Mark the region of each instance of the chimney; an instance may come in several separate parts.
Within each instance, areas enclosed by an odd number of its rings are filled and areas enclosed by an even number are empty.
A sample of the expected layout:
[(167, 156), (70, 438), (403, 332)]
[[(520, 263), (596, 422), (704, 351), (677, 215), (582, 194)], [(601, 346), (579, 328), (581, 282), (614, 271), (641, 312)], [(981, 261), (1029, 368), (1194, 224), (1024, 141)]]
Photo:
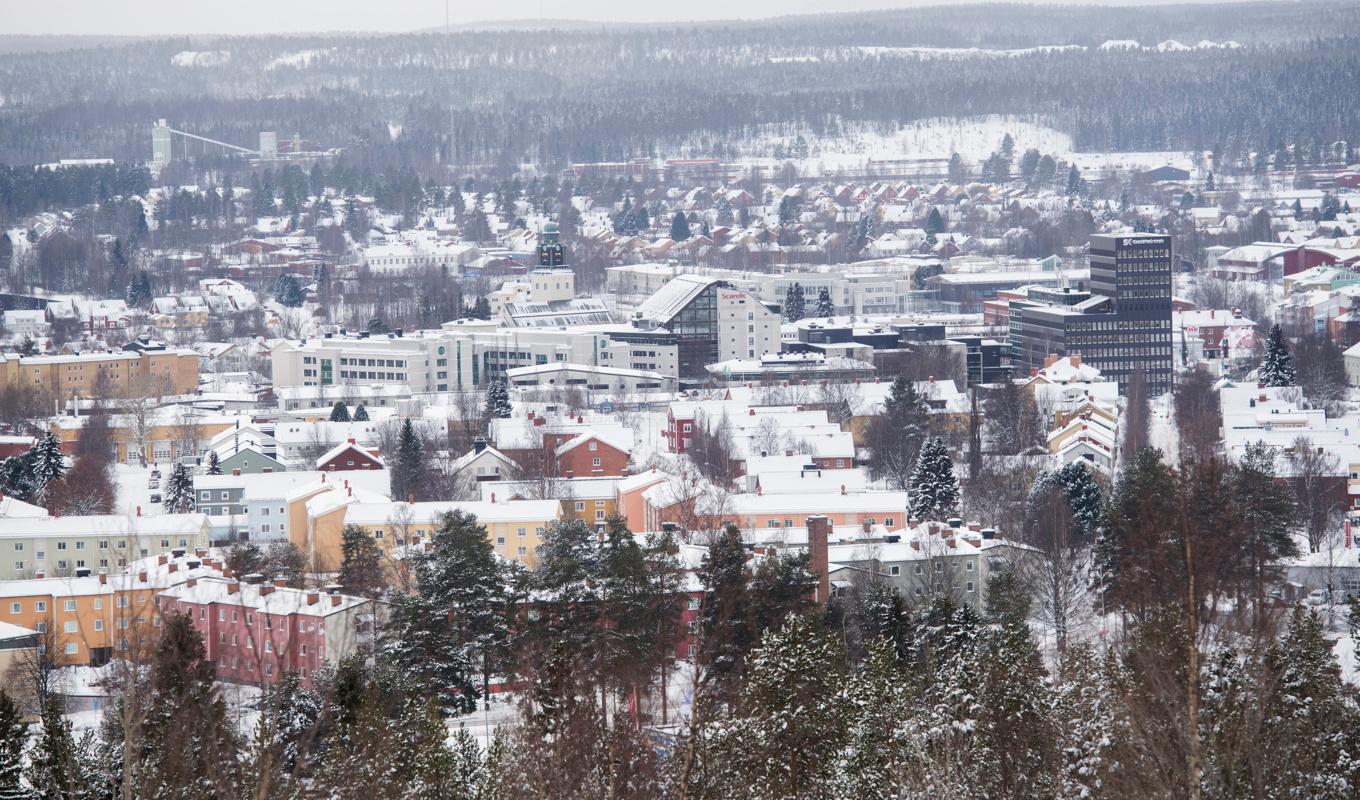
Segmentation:
[(409, 494), (407, 499), (408, 505), (413, 505), (415, 501), (413, 493)]
[(478, 435), (473, 442), (473, 447), (474, 453), (480, 453), (486, 450), (488, 443), (486, 439)]
[(98, 575), (99, 583), (102, 585), (107, 585), (107, 580), (108, 576), (106, 570), (101, 570)]
[(231, 580), (226, 585), (226, 590), (229, 595), (239, 593), (240, 587), (240, 583), (235, 580)]
[(583, 416), (578, 415), (576, 420), (578, 424), (583, 424)]
[(45, 579), (45, 570), (36, 570), (34, 574), (35, 579)]
[(196, 578), (191, 577), (186, 580), (185, 584), (187, 588), (192, 588), (196, 586), (197, 582)]
[(347, 443), (351, 445), (355, 445), (356, 441), (355, 437), (350, 437), (347, 439)]
[(982, 527), (980, 522), (970, 522), (967, 527), (969, 531), (976, 532), (981, 532)]
[(343, 601), (343, 596), (337, 593), (330, 595), (331, 602), (331, 606), (334, 607), (341, 605)]
[(233, 477), (238, 477), (242, 474), (239, 468), (233, 468), (231, 473)]
[(1081, 357), (1080, 353), (1075, 353), (1070, 356), (1070, 360), (1073, 367), (1080, 367), (1081, 363)]
[(166, 565), (169, 557), (165, 554), (160, 554), (157, 558), (157, 563), (162, 566)]
[(842, 484), (840, 487), (840, 494), (843, 496), (847, 494), (846, 484)]
[(138, 572), (138, 583), (146, 583), (148, 579), (148, 573), (144, 570)]
[(909, 528), (916, 528), (920, 524), (920, 520), (915, 517), (909, 517), (907, 523)]
[(178, 563), (172, 562), (167, 565), (167, 569), (168, 573), (174, 573), (178, 571)]
[(272, 594), (275, 588), (272, 584), (261, 584), (258, 591), (261, 598)]
[(496, 503), (496, 495), (493, 491), (490, 496), (490, 501), (492, 504)]
[(756, 415), (755, 409), (754, 408), (750, 408), (749, 410), (748, 408), (748, 415), (752, 417)]
[(308, 605), (314, 605), (318, 603), (320, 598), (319, 592), (314, 590), (308, 592), (306, 599)]
[(288, 581), (284, 578), (279, 578), (277, 577), (273, 579), (273, 585), (277, 588), (286, 588), (288, 585)]
[(207, 554), (207, 549), (202, 547), (195, 547), (195, 556), (202, 560)]
[(140, 505), (138, 505), (135, 512), (137, 517), (141, 517), (142, 515), (142, 510)]
[(830, 586), (828, 570), (829, 564), (828, 542), (831, 531), (830, 519), (822, 515), (809, 516), (806, 521), (810, 559), (810, 569), (813, 575), (817, 577), (818, 584), (813, 601), (824, 605), (830, 598)]

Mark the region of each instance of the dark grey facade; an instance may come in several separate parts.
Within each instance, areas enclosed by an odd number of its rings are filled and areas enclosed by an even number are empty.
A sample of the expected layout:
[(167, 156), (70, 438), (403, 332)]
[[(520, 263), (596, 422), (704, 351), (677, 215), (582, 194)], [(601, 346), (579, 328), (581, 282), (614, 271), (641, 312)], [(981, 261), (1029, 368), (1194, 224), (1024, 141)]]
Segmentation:
[(1159, 394), (1171, 390), (1173, 376), (1172, 319), (1172, 249), (1169, 235), (1161, 234), (1093, 235), (1090, 244), (1090, 291), (1053, 290), (1032, 291), (1027, 301), (1012, 301), (1010, 308), (1011, 362), (1017, 372), (1041, 368), (1047, 355), (1081, 355), (1082, 359), (1119, 383), (1122, 391), (1135, 371), (1142, 370), (1150, 393)]

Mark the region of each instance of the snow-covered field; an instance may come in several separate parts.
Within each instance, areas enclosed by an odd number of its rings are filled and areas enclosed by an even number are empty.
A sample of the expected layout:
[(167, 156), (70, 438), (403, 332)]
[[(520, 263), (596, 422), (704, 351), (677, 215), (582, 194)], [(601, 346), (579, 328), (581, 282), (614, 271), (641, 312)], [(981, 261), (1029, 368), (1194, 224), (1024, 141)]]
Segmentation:
[(309, 49), (283, 55), (275, 58), (268, 63), (265, 68), (271, 70), (284, 67), (305, 68), (309, 66), (335, 51), (331, 49)]
[(174, 66), (187, 67), (210, 67), (217, 66), (230, 62), (232, 52), (223, 50), (215, 51), (181, 51), (172, 56), (171, 62)]
[(810, 131), (771, 126), (745, 141), (733, 143), (732, 147), (745, 154), (744, 163), (777, 169), (783, 162), (766, 156), (780, 143), (788, 145), (801, 135), (808, 144), (811, 155), (805, 159), (794, 159), (802, 175), (831, 175), (838, 171), (860, 168), (874, 162), (901, 160), (947, 160), (955, 151), (966, 161), (975, 162), (985, 158), (998, 148), (1004, 136), (1010, 134), (1014, 141), (1016, 154), (1030, 148), (1076, 163), (1081, 170), (1128, 170), (1170, 165), (1189, 169), (1194, 166), (1194, 153), (1182, 151), (1160, 151), (1117, 153), (1074, 153), (1071, 136), (1038, 120), (1006, 115), (988, 115), (968, 118), (934, 118), (901, 124), (894, 130), (886, 131), (865, 125), (847, 125), (835, 135), (820, 137)]

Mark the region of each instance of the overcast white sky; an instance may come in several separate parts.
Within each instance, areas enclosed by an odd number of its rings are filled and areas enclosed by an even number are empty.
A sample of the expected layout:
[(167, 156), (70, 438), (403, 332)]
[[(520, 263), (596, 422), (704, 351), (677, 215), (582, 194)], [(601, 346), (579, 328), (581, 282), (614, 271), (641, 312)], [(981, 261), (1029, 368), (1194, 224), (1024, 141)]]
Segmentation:
[[(440, 27), (445, 23), (445, 0), (0, 0), (0, 33), (21, 34), (135, 35), (150, 36), (191, 33), (238, 34), (293, 33), (332, 31), (391, 32)], [(755, 18), (779, 15), (960, 3), (956, 0), (690, 0), (447, 0), (448, 15), (453, 24), (498, 20), (559, 19), (631, 22)], [(1045, 3), (1066, 2), (1127, 5), (1184, 2), (1188, 0), (1040, 0)]]

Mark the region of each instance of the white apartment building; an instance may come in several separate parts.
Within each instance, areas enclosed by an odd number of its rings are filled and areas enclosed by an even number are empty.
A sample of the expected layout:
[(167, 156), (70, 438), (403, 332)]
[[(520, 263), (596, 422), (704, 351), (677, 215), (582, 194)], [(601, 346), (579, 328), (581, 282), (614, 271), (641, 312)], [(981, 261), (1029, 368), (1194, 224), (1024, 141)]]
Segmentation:
[(508, 329), (485, 326), (462, 328), (451, 322), (443, 329), (375, 337), (362, 333), (282, 342), (271, 351), (274, 385), (279, 388), (300, 387), (351, 386), (359, 390), (369, 387), (404, 385), (411, 394), (475, 390), (485, 388), (491, 380), (504, 377), (512, 368), (567, 363), (655, 372), (672, 377), (678, 373), (677, 344), (665, 341), (664, 332), (652, 341), (636, 342), (637, 332), (622, 326), (597, 326), (563, 329)]

